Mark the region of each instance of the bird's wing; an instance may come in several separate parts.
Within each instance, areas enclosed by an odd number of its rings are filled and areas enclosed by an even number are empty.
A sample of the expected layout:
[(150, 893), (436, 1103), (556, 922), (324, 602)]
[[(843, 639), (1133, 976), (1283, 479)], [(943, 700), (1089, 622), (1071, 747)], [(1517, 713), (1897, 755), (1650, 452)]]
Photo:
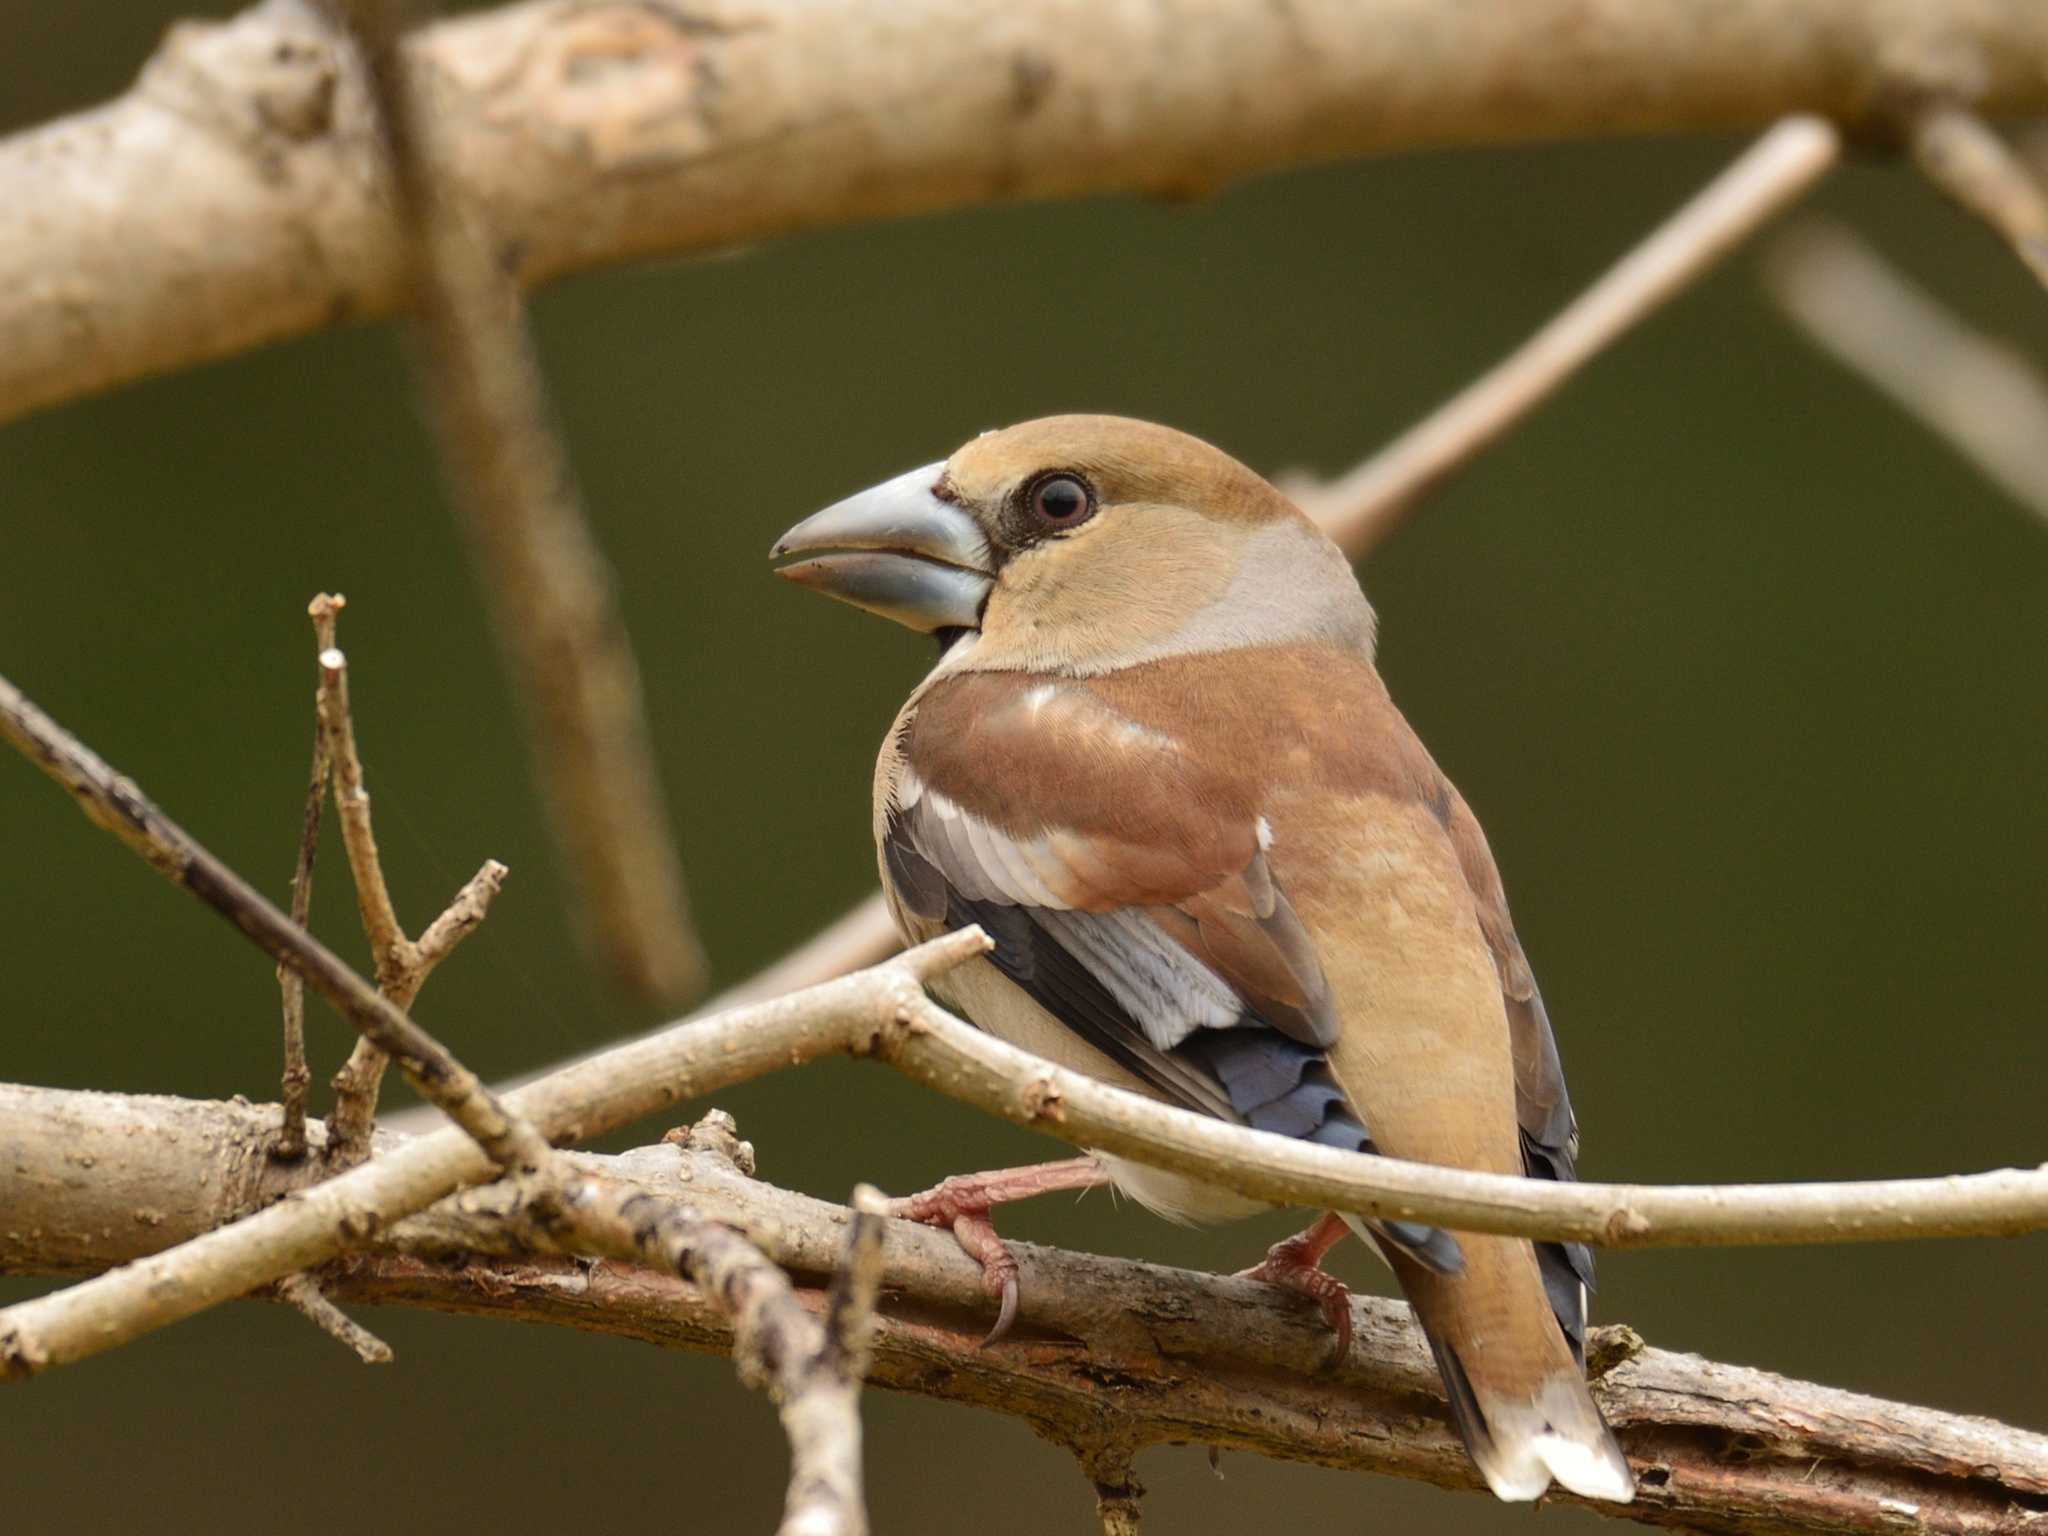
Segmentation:
[[(1262, 1129), (1353, 1150), (1373, 1151), (1370, 1134), (1327, 1065), (1339, 1024), (1314, 943), (1270, 868), (1257, 804), (1166, 736), (1140, 728), (1082, 687), (1057, 688), (1028, 678), (979, 678), (970, 687), (927, 697), (900, 744), (901, 763), (881, 828), (887, 877), (906, 911), (951, 929), (978, 922), (992, 936), (994, 966), (1062, 1024), (1178, 1104)], [(1459, 1250), (1448, 1234), (1401, 1222), (1385, 1235), (1435, 1270), (1455, 1270)], [(1002, 764), (1000, 788), (989, 783), (990, 764)]]

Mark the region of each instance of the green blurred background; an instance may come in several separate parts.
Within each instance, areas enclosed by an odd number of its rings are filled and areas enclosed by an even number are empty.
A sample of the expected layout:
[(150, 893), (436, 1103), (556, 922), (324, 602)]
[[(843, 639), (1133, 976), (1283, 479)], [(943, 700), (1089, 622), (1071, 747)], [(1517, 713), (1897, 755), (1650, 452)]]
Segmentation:
[[(1367, 571), (1394, 693), (1486, 823), (1560, 1033), (1594, 1178), (1689, 1180), (1880, 1176), (2041, 1162), (2042, 1127), (2048, 535), (1781, 325), (1742, 256), (1611, 354), (1432, 502)], [(772, 959), (871, 888), (867, 777), (879, 735), (928, 658), (925, 642), (770, 580), (765, 548), (797, 516), (995, 425), (1062, 409), (1124, 411), (1184, 426), (1262, 467), (1338, 470), (1410, 422), (1525, 334), (1737, 147), (1695, 140), (1422, 155), (1270, 178), (1192, 206), (1119, 201), (985, 211), (807, 236), (729, 258), (589, 276), (540, 294), (533, 312), (563, 424), (637, 641), (677, 835), (721, 982)], [(415, 927), (489, 854), (515, 873), (488, 926), (426, 992), (421, 1018), (479, 1070), (510, 1074), (649, 1024), (589, 972), (472, 578), (444, 506), (395, 333), (383, 324), (315, 337), (0, 428), (0, 667), (226, 858), (283, 894), (310, 734), (309, 595), (337, 589), (388, 869)], [(12, 1528), (202, 1530), (261, 1516), (307, 1532), (463, 1524), (518, 1531), (587, 1520), (768, 1530), (781, 1495), (782, 1445), (770, 1411), (718, 1361), (543, 1330), (394, 1312), (368, 1315), (400, 1359), (372, 1372), (280, 1309), (236, 1306), (0, 1396), (0, 1475)], [(0, 1076), (35, 1083), (211, 1096), (274, 1096), (277, 1004), (269, 966), (81, 819), (24, 762), (0, 759), (0, 919), (9, 1013)], [(1596, 1306), (1659, 1344), (2046, 1428), (2044, 1239), (1614, 1256)], [(891, 1189), (1058, 1150), (864, 1067), (836, 1062), (723, 1094), (774, 1181), (835, 1198), (864, 1178)], [(867, 1407), (877, 1529), (1093, 1530), (1083, 1479), (1019, 1424), (880, 1393)], [(1529, 1517), (1479, 1498), (1231, 1456), (1218, 1483), (1193, 1448), (1141, 1459), (1158, 1530), (1509, 1530)], [(2007, 255), (1894, 164), (1863, 162), (1820, 195), (1976, 321), (2048, 357), (2048, 304)], [(20, 126), (122, 90), (174, 8), (6, 4), (0, 129)], [(1094, 1197), (1017, 1211), (1015, 1235), (1213, 1269), (1250, 1263), (1287, 1219), (1188, 1233)], [(315, 924), (351, 956), (362, 944), (330, 849)], [(322, 1075), (345, 1047), (340, 1026), (315, 1010)]]

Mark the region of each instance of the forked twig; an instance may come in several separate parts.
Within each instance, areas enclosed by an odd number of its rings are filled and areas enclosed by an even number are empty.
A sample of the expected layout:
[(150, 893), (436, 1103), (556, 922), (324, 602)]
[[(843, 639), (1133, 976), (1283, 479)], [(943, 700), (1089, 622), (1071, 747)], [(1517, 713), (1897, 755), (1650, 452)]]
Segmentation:
[[(315, 599), (319, 674), (318, 711), (320, 731), (331, 766), (337, 811), (379, 992), (401, 1011), (409, 1009), (432, 970), (482, 921), (508, 873), (504, 865), (489, 859), (415, 943), (406, 936), (389, 893), (374, 832), (369, 794), (354, 727), (345, 654), (334, 644), (339, 597)], [(363, 1034), (333, 1081), (336, 1099), (326, 1151), (330, 1162), (346, 1167), (366, 1157), (387, 1054), (375, 1040)]]

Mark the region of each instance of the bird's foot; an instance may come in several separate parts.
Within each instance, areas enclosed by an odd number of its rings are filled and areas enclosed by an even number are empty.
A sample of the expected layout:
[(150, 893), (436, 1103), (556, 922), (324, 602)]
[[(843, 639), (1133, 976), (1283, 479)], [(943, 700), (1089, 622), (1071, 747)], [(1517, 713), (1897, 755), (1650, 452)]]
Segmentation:
[(954, 1176), (923, 1192), (889, 1201), (887, 1214), (927, 1225), (950, 1228), (962, 1249), (982, 1267), (984, 1288), (998, 1303), (998, 1320), (982, 1342), (984, 1347), (1001, 1339), (1014, 1323), (1018, 1304), (1018, 1264), (991, 1222), (993, 1207), (1056, 1190), (1086, 1188), (1106, 1181), (1106, 1176), (1092, 1158), (1080, 1158), (1028, 1167)]
[(1272, 1246), (1263, 1262), (1239, 1273), (1239, 1277), (1262, 1281), (1294, 1292), (1316, 1302), (1335, 1337), (1335, 1350), (1331, 1364), (1341, 1363), (1350, 1353), (1353, 1331), (1349, 1289), (1338, 1279), (1319, 1268), (1329, 1249), (1348, 1231), (1340, 1217), (1328, 1212), (1307, 1230)]

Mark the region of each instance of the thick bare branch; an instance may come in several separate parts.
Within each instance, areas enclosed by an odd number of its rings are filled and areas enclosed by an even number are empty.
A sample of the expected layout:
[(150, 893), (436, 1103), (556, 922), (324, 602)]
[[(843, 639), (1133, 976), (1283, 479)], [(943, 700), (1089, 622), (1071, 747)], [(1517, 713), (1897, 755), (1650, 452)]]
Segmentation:
[(518, 290), (500, 263), (501, 235), (476, 214), (459, 183), (443, 171), (445, 126), (400, 48), (397, 0), (338, 0), (358, 39), (403, 242), (404, 292), (418, 335), (422, 385), (436, 420), (444, 470), (476, 556), (500, 644), (518, 678), (532, 736), (532, 753), (558, 835), (581, 890), (584, 934), (614, 976), (646, 1001), (671, 1005), (700, 992), (705, 960), (689, 920), (682, 876), (645, 721), (640, 679), (610, 570), (584, 513), (522, 315)]
[(1763, 270), (1768, 290), (1787, 315), (1812, 341), (1909, 413), (2048, 527), (2048, 380), (2033, 361), (2006, 341), (1975, 331), (1844, 227), (1809, 219), (1775, 243)]
[(1382, 542), (1427, 493), (1508, 431), (1623, 334), (1695, 282), (1757, 229), (1807, 192), (1839, 161), (1841, 133), (1827, 121), (1803, 115), (1782, 121), (1518, 348), (1409, 431), (1345, 475), (1326, 485), (1302, 484), (1287, 487), (1330, 536), (1356, 558)]
[[(943, 1231), (889, 1222), (870, 1381), (1018, 1416), (1057, 1440), (1120, 1435), (1129, 1449), (1185, 1441), (1291, 1460), (1393, 1473), (1462, 1489), (1479, 1486), (1446, 1423), (1428, 1353), (1399, 1302), (1355, 1298), (1356, 1348), (1333, 1365), (1320, 1315), (1287, 1295), (1252, 1282), (1014, 1244), (1025, 1277), (1018, 1330), (999, 1348), (979, 1349), (987, 1305), (978, 1269)], [(1645, 1347), (1622, 1328), (1594, 1330), (1595, 1389), (1636, 1465), (1643, 1488), (1630, 1516), (1698, 1530), (1868, 1532), (1908, 1530), (2022, 1536), (2048, 1512), (2048, 1437)], [(0, 1223), (0, 1273), (74, 1272), (120, 1262), (199, 1233), (243, 1203), (272, 1199), (293, 1174), (263, 1157), (274, 1114), (268, 1107), (0, 1086), (0, 1115), (18, 1163), (23, 1219)], [(468, 1189), (383, 1233), (376, 1248), (322, 1272), (331, 1296), (580, 1327), (692, 1350), (732, 1352), (732, 1324), (696, 1289), (635, 1266), (536, 1257), (522, 1248), (516, 1215), (527, 1196), (513, 1183)], [(798, 1281), (804, 1306), (824, 1317), (853, 1213), (752, 1179), (735, 1164), (729, 1132), (607, 1157), (566, 1154), (577, 1170), (690, 1204), (700, 1218), (739, 1229)], [(417, 1145), (383, 1134), (375, 1167)]]
[[(1450, 6), (1407, 0), (1221, 0), (1164, 8), (1144, 0), (1021, 0), (994, 12), (979, 0), (700, 0), (685, 13), (637, 4), (538, 0), (433, 26), (414, 50), (443, 116), (452, 177), (488, 221), (500, 259), (522, 285), (594, 266), (758, 240), (796, 229), (984, 202), (1120, 191), (1190, 194), (1275, 167), (1425, 146), (1760, 126), (1800, 110), (1860, 126), (1901, 95), (1942, 93), (1991, 117), (2048, 109), (2048, 11), (2033, 0), (1720, 0), (1705, 27), (1695, 0), (1588, 6), (1577, 0)], [(271, 0), (231, 21), (176, 28), (125, 98), (0, 143), (0, 291), (0, 417), (399, 305), (403, 280), (389, 209), (378, 195), (364, 100), (308, 5)]]

